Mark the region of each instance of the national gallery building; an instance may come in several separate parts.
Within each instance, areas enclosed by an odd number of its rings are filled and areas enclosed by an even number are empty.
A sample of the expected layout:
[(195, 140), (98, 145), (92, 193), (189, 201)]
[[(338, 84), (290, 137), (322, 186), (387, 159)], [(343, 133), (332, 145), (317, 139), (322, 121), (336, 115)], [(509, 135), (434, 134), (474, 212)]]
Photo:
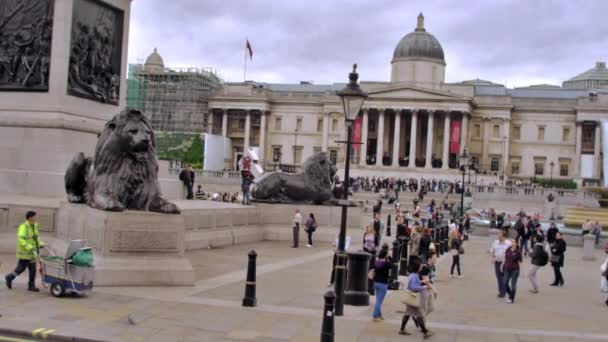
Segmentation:
[[(353, 175), (399, 176), (415, 172), (432, 173), (437, 177), (458, 174), (458, 157), (465, 149), (480, 171), (499, 177), (514, 178), (550, 177), (583, 180), (598, 180), (601, 175), (601, 147), (600, 120), (608, 118), (608, 71), (604, 62), (599, 62), (591, 69), (564, 82), (562, 86), (542, 85), (511, 89), (501, 85), (479, 79), (454, 83), (445, 83), (446, 62), (441, 44), (424, 26), (424, 17), (420, 14), (414, 31), (406, 35), (397, 43), (391, 61), (392, 69), (391, 80), (386, 82), (361, 82), (361, 87), (369, 96), (354, 127), (354, 140), (360, 142), (352, 151)], [(345, 146), (337, 141), (346, 140), (346, 129), (340, 101), (335, 92), (345, 86), (349, 69), (345, 64), (343, 83), (320, 85), (303, 82), (299, 84), (239, 83), (226, 83), (215, 91), (209, 99), (206, 132), (230, 138), (232, 154), (226, 158), (226, 168), (234, 168), (244, 149), (258, 145), (260, 160), (266, 170), (271, 170), (279, 166), (298, 166), (314, 152), (325, 151), (338, 166), (343, 165), (345, 158)]]

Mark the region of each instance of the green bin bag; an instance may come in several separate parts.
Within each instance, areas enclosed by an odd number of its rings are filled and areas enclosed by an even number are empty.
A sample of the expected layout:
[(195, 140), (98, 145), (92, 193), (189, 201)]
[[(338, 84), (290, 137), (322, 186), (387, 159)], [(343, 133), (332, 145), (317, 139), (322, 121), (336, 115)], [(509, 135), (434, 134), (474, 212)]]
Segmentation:
[(92, 249), (88, 248), (86, 249), (82, 249), (75, 253), (72, 257), (72, 264), (76, 265), (77, 266), (89, 267), (93, 267), (93, 256)]

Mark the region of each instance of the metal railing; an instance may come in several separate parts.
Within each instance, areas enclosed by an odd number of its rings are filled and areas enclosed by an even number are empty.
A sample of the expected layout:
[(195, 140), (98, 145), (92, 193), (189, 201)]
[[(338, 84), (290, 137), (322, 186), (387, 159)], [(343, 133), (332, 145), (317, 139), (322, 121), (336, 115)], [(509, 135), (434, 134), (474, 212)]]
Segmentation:
[[(211, 171), (196, 169), (192, 169), (195, 173), (195, 183), (225, 184), (241, 184), (241, 176), (240, 171)], [(181, 169), (169, 169), (169, 175), (175, 175), (177, 178)]]
[(583, 203), (589, 200), (597, 200), (600, 196), (596, 193), (584, 190), (559, 189), (536, 187), (508, 186), (488, 185), (471, 185), (466, 186), (476, 199), (480, 199), (507, 198), (514, 200), (523, 199), (544, 200), (548, 198), (550, 194), (557, 200), (564, 204), (574, 204)]

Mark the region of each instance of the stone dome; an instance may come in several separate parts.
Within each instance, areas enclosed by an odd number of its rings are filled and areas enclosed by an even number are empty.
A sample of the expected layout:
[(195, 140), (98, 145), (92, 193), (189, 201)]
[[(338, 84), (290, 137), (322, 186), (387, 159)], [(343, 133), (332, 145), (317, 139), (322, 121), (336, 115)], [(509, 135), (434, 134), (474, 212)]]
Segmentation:
[(438, 40), (431, 34), (427, 32), (424, 27), (424, 16), (420, 13), (417, 20), (417, 27), (414, 32), (412, 32), (403, 37), (397, 45), (394, 51), (393, 57), (393, 61), (411, 58), (419, 58), (432, 59), (444, 65), (445, 65), (444, 52)]
[(158, 53), (156, 48), (154, 48), (154, 50), (147, 58), (145, 62), (144, 67), (145, 71), (150, 72), (162, 72), (164, 68), (164, 62), (162, 58)]
[(563, 82), (563, 87), (571, 89), (583, 89), (604, 88), (608, 88), (608, 69), (605, 61), (597, 61), (595, 67), (582, 73)]

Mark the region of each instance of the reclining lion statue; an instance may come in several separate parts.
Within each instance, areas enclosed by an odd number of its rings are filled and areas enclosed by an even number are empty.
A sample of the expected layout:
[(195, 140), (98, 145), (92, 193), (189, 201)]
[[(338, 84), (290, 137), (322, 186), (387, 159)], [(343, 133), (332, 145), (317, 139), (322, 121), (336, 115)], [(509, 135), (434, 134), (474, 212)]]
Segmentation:
[(71, 162), (65, 175), (65, 186), (69, 201), (73, 203), (86, 203), (94, 208), (111, 211), (122, 211), (126, 209), (158, 212), (172, 214), (179, 214), (180, 212), (176, 205), (166, 200), (162, 196), (158, 180), (158, 165), (156, 157), (156, 145), (154, 133), (148, 119), (139, 110), (125, 110), (113, 117), (106, 125), (99, 137), (96, 147), (94, 159), (87, 157), (82, 153), (78, 153)]
[(296, 203), (331, 204), (336, 200), (332, 191), (332, 181), (337, 170), (335, 166), (329, 159), (326, 153), (320, 151), (308, 158), (303, 164), (300, 172), (295, 174), (291, 174), (280, 172), (270, 172), (263, 175), (254, 182), (252, 194), (254, 199), (271, 202)]

